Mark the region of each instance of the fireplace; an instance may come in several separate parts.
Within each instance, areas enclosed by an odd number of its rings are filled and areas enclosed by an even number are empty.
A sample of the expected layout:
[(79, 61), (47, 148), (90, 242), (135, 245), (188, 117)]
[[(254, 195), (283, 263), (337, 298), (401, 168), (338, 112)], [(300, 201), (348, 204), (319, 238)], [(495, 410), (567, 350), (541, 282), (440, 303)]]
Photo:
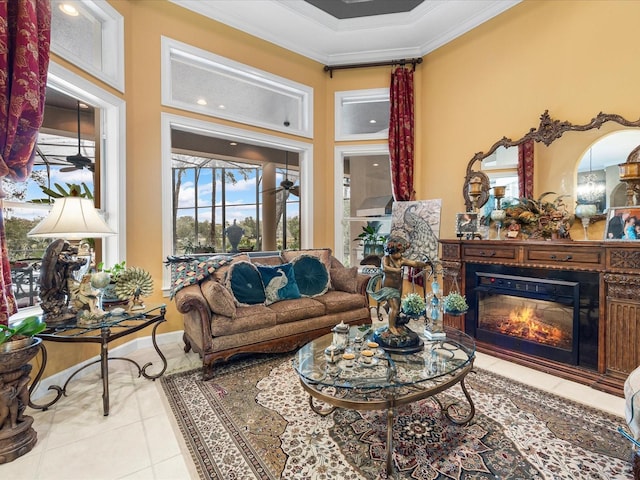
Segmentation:
[(544, 272), (533, 269), (490, 265), (468, 264), (466, 272), (466, 293), (470, 306), (466, 321), (466, 330), (479, 341), (505, 349), (570, 365), (576, 365), (597, 370), (598, 326), (598, 275), (587, 272)]

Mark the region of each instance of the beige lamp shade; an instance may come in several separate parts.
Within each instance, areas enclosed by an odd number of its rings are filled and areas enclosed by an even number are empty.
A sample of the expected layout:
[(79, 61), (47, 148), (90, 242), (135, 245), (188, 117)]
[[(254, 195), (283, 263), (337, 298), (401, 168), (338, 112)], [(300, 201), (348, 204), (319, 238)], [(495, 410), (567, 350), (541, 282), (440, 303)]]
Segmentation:
[(91, 199), (70, 196), (56, 199), (52, 209), (46, 217), (27, 234), (31, 237), (65, 238), (71, 240), (109, 236), (115, 233), (100, 216), (95, 208)]

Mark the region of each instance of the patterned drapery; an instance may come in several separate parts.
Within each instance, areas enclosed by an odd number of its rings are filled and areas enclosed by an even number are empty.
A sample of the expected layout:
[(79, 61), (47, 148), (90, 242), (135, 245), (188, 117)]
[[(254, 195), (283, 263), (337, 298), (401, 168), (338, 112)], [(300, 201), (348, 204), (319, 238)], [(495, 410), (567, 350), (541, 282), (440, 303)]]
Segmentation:
[(534, 168), (533, 164), (534, 160), (534, 140), (528, 140), (518, 145), (518, 168), (519, 196), (522, 198), (533, 198)]
[(414, 161), (414, 103), (413, 70), (403, 66), (398, 68), (391, 74), (389, 135), (388, 140), (390, 156), (392, 190), (395, 201), (409, 201), (414, 199), (413, 181)]
[[(30, 174), (34, 159), (35, 146), (39, 129), (42, 123), (49, 57), (51, 9), (49, 0), (0, 0), (0, 178), (7, 176), (16, 181), (24, 181)], [(3, 218), (1, 213), (3, 193), (0, 186), (0, 324), (7, 324), (9, 318), (17, 309), (11, 286), (11, 274), (7, 252)]]

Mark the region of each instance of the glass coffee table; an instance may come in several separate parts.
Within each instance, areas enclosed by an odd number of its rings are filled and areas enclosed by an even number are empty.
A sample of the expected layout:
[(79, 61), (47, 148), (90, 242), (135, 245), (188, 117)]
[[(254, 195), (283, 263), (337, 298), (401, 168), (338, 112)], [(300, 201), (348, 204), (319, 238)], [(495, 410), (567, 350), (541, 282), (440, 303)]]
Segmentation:
[[(392, 455), (393, 451), (392, 438), (395, 408), (432, 397), (449, 420), (463, 426), (472, 419), (475, 413), (475, 407), (464, 382), (466, 376), (472, 369), (475, 356), (475, 342), (471, 337), (453, 328), (445, 327), (446, 339), (429, 340), (420, 332), (425, 347), (422, 351), (410, 354), (391, 354), (381, 349), (368, 348), (367, 343), (372, 332), (370, 326), (350, 327), (348, 352), (354, 353), (354, 360), (344, 360), (342, 354), (331, 355), (331, 350), (324, 350), (331, 345), (333, 335), (329, 334), (314, 340), (302, 347), (293, 358), (293, 367), (298, 374), (303, 388), (310, 395), (309, 402), (313, 411), (320, 415), (329, 415), (337, 408), (357, 410), (387, 410), (387, 444), (386, 467), (388, 474), (393, 470)], [(466, 415), (461, 418), (452, 416), (449, 411), (456, 403), (445, 405), (435, 395), (456, 385), (460, 385), (469, 406), (464, 409)], [(374, 351), (373, 360), (368, 360), (361, 352), (366, 349)], [(316, 399), (326, 403), (324, 407), (317, 405)]]

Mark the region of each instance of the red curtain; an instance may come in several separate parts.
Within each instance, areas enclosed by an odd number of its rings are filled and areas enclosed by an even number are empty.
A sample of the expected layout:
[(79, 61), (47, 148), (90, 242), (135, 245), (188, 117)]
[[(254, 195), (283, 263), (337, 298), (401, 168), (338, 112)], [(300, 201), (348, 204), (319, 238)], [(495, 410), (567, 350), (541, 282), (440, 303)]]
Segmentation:
[[(7, 176), (14, 181), (24, 181), (30, 174), (34, 159), (35, 146), (39, 129), (42, 123), (49, 56), (51, 9), (49, 0), (0, 0), (0, 178)], [(7, 252), (2, 213), (2, 199), (4, 195), (0, 186), (0, 324), (8, 324), (8, 319), (17, 309), (11, 286), (10, 267)]]
[(518, 169), (519, 193), (521, 198), (533, 198), (533, 182), (534, 169), (533, 165), (534, 159), (534, 140), (529, 140), (518, 145)]
[(408, 201), (414, 199), (413, 181), (414, 159), (414, 103), (413, 70), (405, 67), (399, 67), (391, 74), (389, 135), (388, 142), (389, 146), (391, 170), (392, 190), (395, 201)]

